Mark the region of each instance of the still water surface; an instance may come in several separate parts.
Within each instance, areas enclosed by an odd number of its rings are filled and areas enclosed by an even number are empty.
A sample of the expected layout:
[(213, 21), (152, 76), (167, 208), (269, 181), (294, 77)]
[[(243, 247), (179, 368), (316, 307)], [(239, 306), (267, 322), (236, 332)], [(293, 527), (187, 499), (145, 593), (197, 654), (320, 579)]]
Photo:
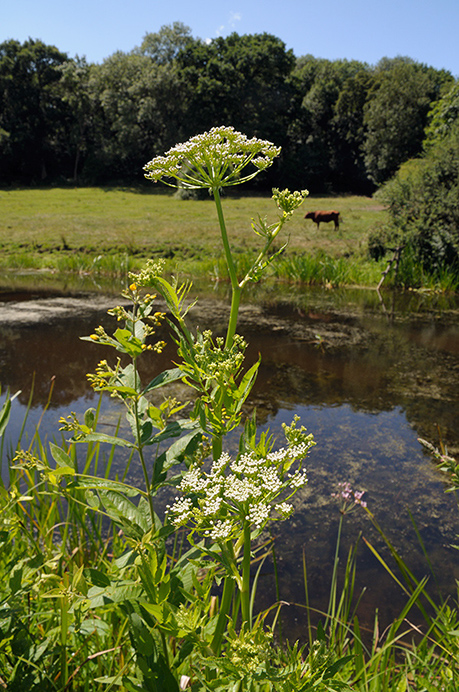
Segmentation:
[[(326, 607), (339, 513), (331, 495), (340, 481), (350, 481), (355, 489), (365, 490), (368, 506), (417, 576), (429, 573), (410, 517), (410, 513), (437, 572), (429, 579), (433, 592), (437, 584), (443, 595), (454, 594), (455, 578), (459, 578), (459, 552), (451, 547), (459, 530), (455, 494), (445, 492), (445, 481), (417, 440), (419, 436), (438, 444), (439, 431), (451, 454), (459, 454), (459, 305), (443, 298), (417, 295), (379, 297), (372, 291), (305, 291), (294, 294), (278, 288), (249, 296), (242, 309), (239, 331), (249, 340), (248, 361), (253, 361), (261, 352), (262, 364), (249, 406), (256, 406), (260, 427), (281, 436), (281, 425), (297, 414), (317, 442), (307, 461), (309, 484), (297, 498), (295, 514), (290, 521), (274, 525), (281, 597), (292, 604), (284, 609), (285, 622), (292, 636), (304, 637), (307, 627), (304, 606), (303, 553), (307, 563), (311, 603), (318, 608)], [(98, 345), (78, 340), (101, 322), (109, 331), (114, 322), (98, 309), (35, 325), (16, 325), (0, 320), (0, 381), (3, 389), (22, 392), (14, 402), (8, 441), (13, 444), (18, 435), (33, 383), (32, 405), (25, 433), (30, 436), (41, 415), (54, 377), (52, 401), (41, 422), (41, 437), (59, 437), (58, 419), (74, 411), (79, 414), (99, 401), (87, 385), (85, 374), (94, 370), (98, 360), (113, 355)], [(405, 599), (362, 541), (358, 554), (358, 590), (365, 588), (360, 611), (363, 623), (370, 627), (377, 607), (384, 623), (399, 612)], [(192, 319), (203, 328), (209, 325), (217, 332), (224, 328), (227, 295), (206, 295)], [(384, 552), (383, 545), (363, 510), (346, 517), (342, 558), (359, 533)], [(169, 364), (175, 353), (171, 344), (160, 357), (147, 354), (142, 373), (146, 381)], [(266, 563), (260, 586), (260, 605), (269, 605), (276, 599), (271, 565)], [(118, 402), (102, 399), (102, 419), (108, 431), (112, 430), (122, 412)], [(30, 298), (30, 294), (3, 294), (3, 300), (15, 305)], [(122, 473), (125, 460), (120, 452), (111, 473)], [(140, 479), (139, 468), (130, 468), (130, 480)]]

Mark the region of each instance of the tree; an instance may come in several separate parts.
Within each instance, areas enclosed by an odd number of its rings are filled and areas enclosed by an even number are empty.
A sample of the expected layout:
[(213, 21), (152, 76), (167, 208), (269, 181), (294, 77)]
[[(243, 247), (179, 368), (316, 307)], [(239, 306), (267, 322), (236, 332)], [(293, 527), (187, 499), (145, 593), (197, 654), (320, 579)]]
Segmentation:
[(158, 33), (147, 33), (144, 37), (141, 46), (132, 51), (149, 57), (157, 63), (162, 65), (172, 63), (177, 56), (180, 50), (186, 47), (187, 43), (192, 39), (191, 29), (181, 22), (175, 22), (171, 25), (163, 25)]
[(452, 76), (444, 70), (435, 70), (405, 57), (399, 57), (392, 60), (385, 58), (379, 62), (375, 69), (373, 86), (364, 109), (364, 123), (367, 130), (363, 147), (367, 172), (371, 180), (378, 185), (394, 175), (400, 165), (421, 152), (428, 113), (432, 102), (439, 98), (444, 87), (452, 82)]
[(390, 235), (394, 243), (410, 245), (416, 259), (431, 271), (447, 265), (455, 265), (459, 270), (459, 120), (456, 120), (447, 135), (433, 144), (421, 158), (409, 161), (402, 165), (395, 177), (383, 186), (379, 193), (383, 201), (388, 205), (391, 220)]
[(198, 39), (189, 42), (177, 55), (177, 63), (184, 94), (187, 104), (186, 135), (194, 135), (215, 125), (230, 125), (250, 136), (254, 136), (270, 140), (280, 146), (286, 142), (292, 91), (288, 78), (295, 64), (293, 52), (286, 49), (285, 44), (279, 39), (267, 33), (241, 36), (233, 33), (225, 38), (220, 37), (207, 44)]
[(426, 137), (423, 144), (426, 149), (445, 137), (457, 123), (459, 119), (459, 82), (455, 81), (453, 85), (446, 95), (435, 103), (428, 115), (429, 124), (425, 131)]
[(175, 144), (183, 116), (181, 87), (174, 64), (158, 64), (145, 55), (117, 52), (99, 65), (93, 67), (89, 84), (96, 111), (95, 134), (96, 146), (87, 160), (84, 172), (86, 176), (96, 180), (143, 179), (142, 167), (152, 156)]
[(296, 92), (296, 104), (289, 130), (291, 145), (289, 149), (290, 166), (300, 177), (300, 183), (315, 191), (330, 189), (350, 190), (357, 187), (364, 188), (367, 182), (361, 161), (361, 147), (363, 139), (363, 108), (371, 82), (371, 76), (368, 66), (357, 61), (315, 59), (311, 56), (304, 56), (297, 61), (297, 66), (291, 78)]
[(72, 177), (74, 182), (78, 182), (81, 160), (87, 152), (94, 138), (95, 124), (95, 107), (90, 86), (91, 72), (94, 67), (88, 64), (84, 58), (78, 58), (67, 62), (62, 65), (62, 76), (60, 82), (61, 98), (69, 107), (69, 116), (67, 120), (67, 147), (69, 156), (73, 163), (72, 168)]
[(357, 64), (355, 71), (346, 78), (342, 84), (338, 98), (334, 105), (331, 126), (334, 136), (334, 145), (331, 155), (331, 167), (338, 190), (349, 190), (367, 193), (373, 191), (373, 186), (367, 175), (362, 154), (362, 149), (365, 138), (364, 109), (373, 81), (373, 76), (368, 66), (363, 64)]
[(57, 86), (62, 76), (61, 67), (70, 59), (53, 46), (47, 46), (41, 41), (29, 39), (22, 46), (18, 41), (10, 40), (0, 44), (0, 154), (2, 158), (1, 180), (9, 182), (15, 179), (24, 181), (44, 180), (58, 170), (58, 163), (63, 155), (61, 134), (64, 128), (67, 110), (60, 98)]

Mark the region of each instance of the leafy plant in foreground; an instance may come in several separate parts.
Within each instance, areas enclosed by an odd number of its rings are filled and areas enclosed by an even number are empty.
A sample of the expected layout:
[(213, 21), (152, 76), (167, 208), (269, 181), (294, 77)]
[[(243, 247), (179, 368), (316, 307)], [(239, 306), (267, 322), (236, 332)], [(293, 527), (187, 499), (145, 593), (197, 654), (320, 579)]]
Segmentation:
[[(278, 450), (268, 432), (257, 438), (255, 420), (248, 420), (241, 435), (238, 454), (231, 456), (223, 449), (225, 436), (242, 422), (242, 408), (255, 381), (258, 363), (243, 372), (245, 341), (235, 333), (241, 293), (248, 281), (258, 280), (264, 268), (273, 260), (272, 243), (307, 193), (273, 190), (273, 198), (281, 214), (273, 224), (260, 217), (251, 227), (263, 240), (262, 249), (242, 278), (238, 278), (225, 223), (219, 189), (248, 180), (271, 164), (279, 150), (267, 141), (247, 138), (231, 128), (215, 128), (147, 164), (147, 176), (155, 180), (170, 176), (185, 187), (210, 189), (214, 200), (233, 293), (226, 338), (214, 337), (208, 330), (192, 332), (187, 325), (189, 285), (165, 279), (161, 266), (150, 261), (140, 273), (130, 275), (131, 283), (123, 295), (129, 306), (118, 306), (109, 312), (123, 324), (110, 335), (100, 326), (87, 339), (116, 350), (121, 355), (114, 364), (103, 359), (89, 379), (96, 390), (118, 397), (125, 406), (130, 436), (107, 435), (97, 430), (97, 413), (89, 408), (81, 422), (72, 414), (62, 421), (64, 430), (73, 433), (69, 443), (49, 445), (52, 467), (42, 444), (33, 459), (35, 479), (27, 475), (29, 492), (41, 487), (43, 498), (59, 497), (91, 531), (92, 516), (107, 521), (113, 536), (100, 562), (90, 562), (86, 554), (79, 565), (67, 560), (61, 571), (53, 570), (52, 559), (40, 579), (50, 580), (44, 595), (55, 607), (45, 643), (50, 659), (46, 681), (41, 676), (42, 662), (30, 648), (20, 655), (20, 664), (33, 672), (35, 689), (88, 689), (88, 670), (93, 670), (93, 685), (112, 689), (176, 692), (179, 688), (253, 690), (323, 690), (344, 688), (335, 675), (346, 659), (338, 661), (320, 645), (306, 657), (295, 646), (284, 653), (270, 645), (271, 633), (264, 625), (265, 613), (254, 617), (253, 608), (257, 577), (251, 578), (250, 568), (261, 532), (271, 520), (287, 519), (294, 510), (289, 500), (307, 480), (301, 465), (314, 440), (300, 425), (285, 426), (286, 447)], [(138, 457), (143, 473), (143, 488), (136, 488), (126, 482), (97, 477), (78, 467), (76, 448), (82, 444), (119, 446)], [(164, 317), (154, 308), (154, 297), (144, 291), (151, 287), (165, 300), (177, 349), (177, 363), (145, 385), (141, 380), (137, 363), (145, 352), (163, 348), (153, 335)], [(183, 418), (183, 406), (168, 396), (158, 404), (162, 386), (184, 381), (195, 391), (195, 404), (187, 417)], [(164, 524), (156, 512), (155, 495), (168, 484), (185, 493), (171, 505)], [(82, 661), (69, 648), (78, 645), (78, 634), (87, 631), (91, 645)], [(191, 548), (185, 552), (177, 547), (179, 527), (190, 525)], [(18, 682), (15, 652), (8, 650), (9, 681)], [(106, 650), (97, 647), (97, 636), (104, 632), (113, 636)], [(28, 596), (40, 616), (39, 600), (32, 597), (30, 581), (19, 597)], [(65, 555), (70, 542), (64, 530), (59, 551)], [(29, 495), (11, 499), (12, 507), (29, 501)], [(214, 589), (223, 582), (220, 599)], [(63, 522), (69, 528), (74, 514)], [(107, 661), (103, 655), (116, 650)]]
[[(100, 362), (95, 374), (89, 376), (93, 387), (124, 400), (133, 441), (109, 437), (95, 431), (90, 410), (83, 425), (70, 415), (63, 427), (73, 432), (73, 442), (107, 442), (137, 451), (143, 471), (145, 486), (137, 506), (117, 488), (76, 477), (69, 487), (85, 485), (93, 507), (100, 506), (124, 531), (132, 555), (122, 576), (123, 581), (133, 575), (142, 586), (142, 595), (134, 602), (128, 598), (121, 607), (127, 615), (137, 662), (137, 683), (155, 690), (155, 680), (170, 674), (172, 681), (187, 662), (185, 652), (200, 651), (200, 661), (220, 652), (229, 623), (238, 636), (257, 638), (262, 623), (252, 621), (253, 596), (250, 578), (253, 542), (272, 518), (285, 519), (294, 511), (288, 500), (306, 481), (305, 473), (293, 465), (304, 458), (314, 441), (302, 428), (285, 426), (287, 448), (273, 452), (274, 441), (265, 434), (257, 442), (255, 422), (248, 423), (241, 438), (239, 455), (231, 462), (223, 447), (224, 436), (241, 423), (242, 409), (254, 383), (259, 363), (242, 372), (246, 342), (235, 333), (241, 292), (248, 281), (258, 280), (264, 267), (273, 260), (268, 251), (283, 226), (303, 200), (306, 193), (273, 190), (273, 198), (281, 214), (274, 224), (260, 218), (251, 227), (265, 241), (262, 249), (243, 278), (238, 280), (223, 215), (219, 188), (248, 180), (272, 163), (279, 150), (268, 142), (255, 139), (251, 140), (229, 128), (215, 128), (147, 164), (147, 177), (157, 180), (164, 176), (173, 177), (184, 187), (209, 189), (213, 193), (232, 290), (232, 302), (225, 341), (207, 331), (192, 333), (185, 322), (189, 306), (186, 301), (190, 286), (163, 278), (161, 264), (150, 261), (140, 273), (129, 275), (132, 282), (123, 296), (132, 303), (132, 310), (119, 306), (109, 312), (125, 323), (110, 336), (99, 326), (88, 339), (113, 348), (131, 360), (128, 365)], [(153, 296), (141, 292), (152, 287), (166, 300), (179, 358), (176, 367), (161, 374), (145, 386), (141, 383), (136, 360), (147, 350), (159, 350), (162, 345), (148, 342), (163, 316), (153, 309)], [(184, 505), (193, 506), (195, 523), (192, 533), (200, 537), (190, 552), (177, 560), (166, 558), (164, 538), (191, 518), (179, 510)], [(181, 378), (196, 391), (196, 402), (187, 420), (175, 418), (182, 406), (169, 398), (160, 405), (151, 403), (152, 392)], [(153, 507), (153, 496), (166, 483), (176, 484), (188, 497), (171, 505), (167, 523), (162, 527)], [(205, 569), (207, 583), (225, 576), (222, 597), (217, 610), (209, 605), (213, 602), (198, 575)], [(167, 642), (170, 638), (181, 639), (181, 654), (173, 659)], [(168, 478), (169, 471), (183, 460), (190, 471)], [(204, 471), (202, 465), (211, 449), (213, 461), (209, 474)], [(199, 625), (207, 607), (212, 613), (207, 626)], [(163, 452), (158, 445), (173, 437), (179, 438)], [(191, 628), (188, 618), (183, 619), (183, 608), (194, 613)], [(212, 680), (212, 670), (205, 662), (205, 679)], [(209, 511), (210, 503), (205, 491), (212, 492), (213, 513)], [(242, 172), (250, 164), (253, 172)], [(194, 592), (206, 596), (196, 600)], [(126, 685), (126, 675), (119, 679)]]

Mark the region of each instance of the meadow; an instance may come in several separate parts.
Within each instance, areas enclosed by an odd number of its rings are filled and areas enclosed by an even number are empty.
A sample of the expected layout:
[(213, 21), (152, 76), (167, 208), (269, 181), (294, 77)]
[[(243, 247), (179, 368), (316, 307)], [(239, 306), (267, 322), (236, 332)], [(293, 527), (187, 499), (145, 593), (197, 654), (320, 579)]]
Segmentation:
[[(209, 272), (221, 254), (220, 240), (215, 230), (216, 215), (210, 198), (202, 200), (180, 200), (163, 188), (65, 188), (0, 190), (0, 269), (46, 269), (63, 272), (90, 271), (108, 274), (123, 270), (128, 256), (130, 268), (140, 264), (145, 257), (165, 257), (172, 269), (179, 260), (182, 271), (188, 269), (193, 273)], [(319, 253), (335, 259), (352, 257), (367, 262), (367, 240), (370, 233), (384, 223), (387, 215), (383, 208), (371, 198), (354, 196), (322, 198), (309, 196), (304, 204), (304, 212), (291, 219), (277, 242), (278, 247), (289, 239), (285, 257), (315, 256)], [(251, 228), (251, 219), (260, 216), (273, 220), (277, 210), (269, 195), (237, 194), (232, 191), (222, 200), (230, 239), (236, 258), (253, 253), (258, 246), (258, 238)], [(319, 230), (313, 222), (302, 218), (307, 210), (336, 208), (342, 215), (341, 229), (336, 233), (332, 224), (322, 224)]]

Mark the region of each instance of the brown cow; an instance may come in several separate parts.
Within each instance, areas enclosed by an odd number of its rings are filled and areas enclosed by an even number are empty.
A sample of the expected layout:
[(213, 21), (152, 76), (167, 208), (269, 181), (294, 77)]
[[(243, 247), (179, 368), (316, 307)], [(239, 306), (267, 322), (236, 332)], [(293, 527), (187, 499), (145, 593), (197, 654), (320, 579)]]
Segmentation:
[(339, 212), (335, 211), (317, 211), (313, 212), (308, 212), (304, 218), (313, 220), (313, 222), (317, 224), (317, 227), (319, 230), (321, 222), (328, 222), (333, 221), (334, 223), (335, 230), (339, 230)]

